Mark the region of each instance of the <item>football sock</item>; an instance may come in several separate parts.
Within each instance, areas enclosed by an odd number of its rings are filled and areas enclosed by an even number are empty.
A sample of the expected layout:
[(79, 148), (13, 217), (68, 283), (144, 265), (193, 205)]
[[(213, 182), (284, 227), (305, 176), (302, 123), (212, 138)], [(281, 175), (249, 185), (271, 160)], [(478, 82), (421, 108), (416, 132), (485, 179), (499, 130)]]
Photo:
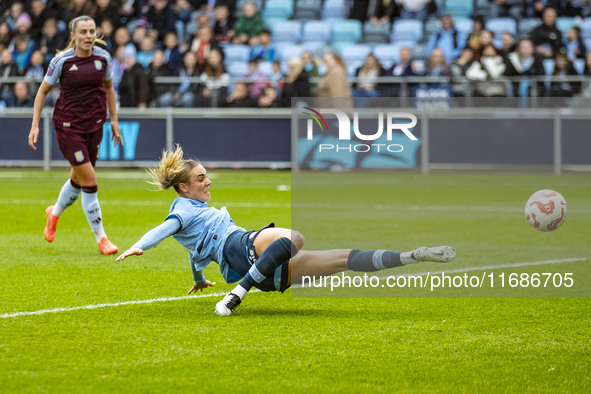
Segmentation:
[(348, 268), (353, 271), (368, 272), (372, 272), (403, 265), (401, 258), (401, 253), (388, 250), (374, 250), (364, 251), (353, 249), (349, 255), (347, 262)]
[(72, 180), (68, 179), (63, 186), (60, 192), (56, 203), (53, 209), (52, 215), (58, 217), (70, 206), (77, 200), (81, 192), (81, 187)]
[(288, 238), (284, 237), (273, 241), (261, 255), (257, 262), (251, 266), (244, 278), (232, 292), (237, 295), (242, 299), (246, 296), (247, 292), (252, 288), (274, 273), (276, 269), (291, 258), (297, 250), (294, 244)]
[(106, 237), (103, 227), (101, 210), (98, 198), (97, 186), (92, 187), (82, 187), (81, 200), (82, 206), (88, 222), (96, 238), (98, 244), (102, 238)]

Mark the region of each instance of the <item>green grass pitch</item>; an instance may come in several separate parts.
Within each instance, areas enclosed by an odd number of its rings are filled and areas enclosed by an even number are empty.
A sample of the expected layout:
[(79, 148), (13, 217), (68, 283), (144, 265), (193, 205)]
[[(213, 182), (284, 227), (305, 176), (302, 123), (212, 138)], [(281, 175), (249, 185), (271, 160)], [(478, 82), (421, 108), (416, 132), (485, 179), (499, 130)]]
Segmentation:
[[(212, 313), (215, 303), (232, 287), (223, 282), (216, 264), (209, 265), (205, 275), (218, 284), (198, 297), (183, 298), (192, 283), (187, 252), (171, 238), (141, 256), (116, 263), (113, 256), (100, 256), (78, 201), (59, 221), (56, 239), (51, 245), (43, 240), (44, 208), (54, 202), (69, 171), (1, 170), (0, 181), (0, 392), (272, 392), (282, 391), (485, 392), (591, 392), (591, 304), (588, 298), (499, 298), (489, 292), (481, 299), (466, 289), (451, 298), (297, 298), (296, 291), (250, 294), (232, 318), (221, 318)], [(457, 249), (457, 259), (445, 268), (454, 269), (577, 258), (582, 260), (558, 265), (578, 271), (581, 278), (588, 278), (591, 255), (591, 175), (471, 174), (348, 173), (338, 174), (311, 173), (295, 179), (291, 193), (289, 172), (212, 170), (212, 206), (226, 205), (237, 224), (252, 230), (273, 221), (279, 226), (294, 226), (305, 234), (308, 248), (342, 247), (408, 249), (423, 245), (451, 244)], [(143, 171), (98, 171), (100, 197), (106, 232), (123, 251), (165, 218), (175, 193), (154, 191)], [(523, 205), (533, 191), (545, 188), (559, 190), (569, 203), (568, 220), (554, 233), (540, 233), (530, 228), (523, 216)], [(387, 275), (441, 269), (441, 265), (421, 264), (388, 271)], [(34, 315), (9, 315), (18, 312), (100, 305), (110, 305), (91, 309), (77, 309)], [(518, 272), (542, 272), (555, 266), (523, 266)], [(173, 297), (167, 301), (120, 305), (124, 302), (155, 299)], [(329, 201), (322, 209), (306, 206), (317, 199)], [(323, 216), (336, 218), (343, 226), (328, 226)], [(326, 176), (337, 186), (326, 193)], [(587, 281), (582, 290), (588, 296), (591, 285)], [(289, 209), (294, 198), (294, 216)]]

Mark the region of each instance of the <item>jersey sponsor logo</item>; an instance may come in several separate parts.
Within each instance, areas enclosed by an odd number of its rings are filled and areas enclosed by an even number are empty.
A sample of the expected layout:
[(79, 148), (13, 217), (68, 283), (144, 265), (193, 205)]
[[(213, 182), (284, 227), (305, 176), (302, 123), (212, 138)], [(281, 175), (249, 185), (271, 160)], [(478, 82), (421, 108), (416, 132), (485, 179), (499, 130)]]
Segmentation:
[(76, 151), (74, 155), (77, 162), (82, 162), (84, 160), (84, 156), (82, 151), (80, 150), (78, 151)]
[(53, 64), (50, 64), (49, 69), (48, 67), (47, 75), (51, 77), (54, 71), (55, 67)]
[(69, 122), (63, 122), (63, 127), (71, 127), (71, 123)]
[(98, 119), (96, 123), (98, 124), (102, 122), (102, 119), (99, 119), (99, 121)]
[(102, 68), (102, 62), (99, 60), (95, 60), (94, 63), (95, 67), (97, 70), (101, 70)]
[(77, 71), (78, 69), (76, 65), (75, 64), (68, 70), (71, 71)]

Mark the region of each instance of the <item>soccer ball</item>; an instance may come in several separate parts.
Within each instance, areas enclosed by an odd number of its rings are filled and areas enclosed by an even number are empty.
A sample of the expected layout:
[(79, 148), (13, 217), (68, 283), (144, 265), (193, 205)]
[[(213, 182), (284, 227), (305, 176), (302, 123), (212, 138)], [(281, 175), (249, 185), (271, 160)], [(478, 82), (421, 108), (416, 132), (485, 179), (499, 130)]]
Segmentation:
[(526, 203), (525, 208), (525, 214), (527, 220), (531, 226), (540, 231), (546, 232), (555, 230), (561, 226), (566, 219), (567, 211), (567, 203), (563, 196), (558, 192), (551, 190), (539, 190), (530, 197)]

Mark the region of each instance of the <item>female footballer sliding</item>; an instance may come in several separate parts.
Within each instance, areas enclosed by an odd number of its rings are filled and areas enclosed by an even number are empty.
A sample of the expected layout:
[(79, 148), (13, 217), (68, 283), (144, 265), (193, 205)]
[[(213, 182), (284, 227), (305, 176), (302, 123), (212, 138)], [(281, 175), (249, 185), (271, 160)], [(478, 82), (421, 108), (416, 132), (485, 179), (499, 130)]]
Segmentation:
[(94, 168), (98, 155), (99, 146), (103, 137), (103, 125), (106, 121), (106, 108), (110, 114), (114, 146), (119, 143), (123, 144), (118, 124), (116, 109), (116, 100), (111, 77), (111, 58), (107, 51), (94, 46), (97, 41), (96, 25), (93, 19), (88, 16), (80, 16), (70, 21), (70, 31), (71, 41), (68, 47), (55, 56), (51, 61), (46, 75), (35, 98), (32, 125), (28, 139), (29, 144), (35, 151), (39, 133), (39, 123), (43, 107), (48, 93), (59, 78), (60, 84), (60, 94), (54, 109), (53, 120), (57, 139), (61, 152), (71, 165), (71, 175), (62, 188), (55, 204), (46, 208), (47, 223), (44, 231), (45, 239), (49, 242), (54, 241), (58, 219), (61, 214), (81, 196), (82, 206), (89, 224), (95, 235), (100, 253), (107, 255), (118, 252), (118, 248), (109, 241), (103, 228), (101, 209), (98, 199), (98, 188)]
[(344, 249), (320, 251), (309, 251), (301, 250), (304, 244), (304, 237), (296, 231), (283, 228), (276, 228), (271, 224), (259, 230), (248, 231), (236, 225), (225, 208), (208, 207), (207, 202), (211, 199), (210, 190), (211, 182), (204, 167), (198, 161), (183, 159), (183, 150), (178, 145), (174, 151), (165, 151), (159, 164), (150, 170), (154, 183), (162, 189), (174, 188), (179, 197), (173, 201), (168, 215), (164, 222), (148, 232), (137, 242), (117, 258), (118, 262), (132, 255), (140, 255), (171, 235), (189, 251), (194, 284), (188, 293), (192, 293), (214, 285), (204, 277), (203, 270), (212, 261), (218, 263), (223, 277), (229, 283), (240, 282), (224, 299), (216, 304), (215, 313), (221, 316), (230, 316), (253, 287), (266, 291), (285, 291), (293, 283), (301, 283), (302, 276), (325, 276), (347, 270), (371, 272), (423, 261), (450, 262), (455, 256), (455, 249), (449, 246), (421, 247), (413, 251), (400, 253), (388, 250), (377, 250), (363, 251), (355, 249)]

